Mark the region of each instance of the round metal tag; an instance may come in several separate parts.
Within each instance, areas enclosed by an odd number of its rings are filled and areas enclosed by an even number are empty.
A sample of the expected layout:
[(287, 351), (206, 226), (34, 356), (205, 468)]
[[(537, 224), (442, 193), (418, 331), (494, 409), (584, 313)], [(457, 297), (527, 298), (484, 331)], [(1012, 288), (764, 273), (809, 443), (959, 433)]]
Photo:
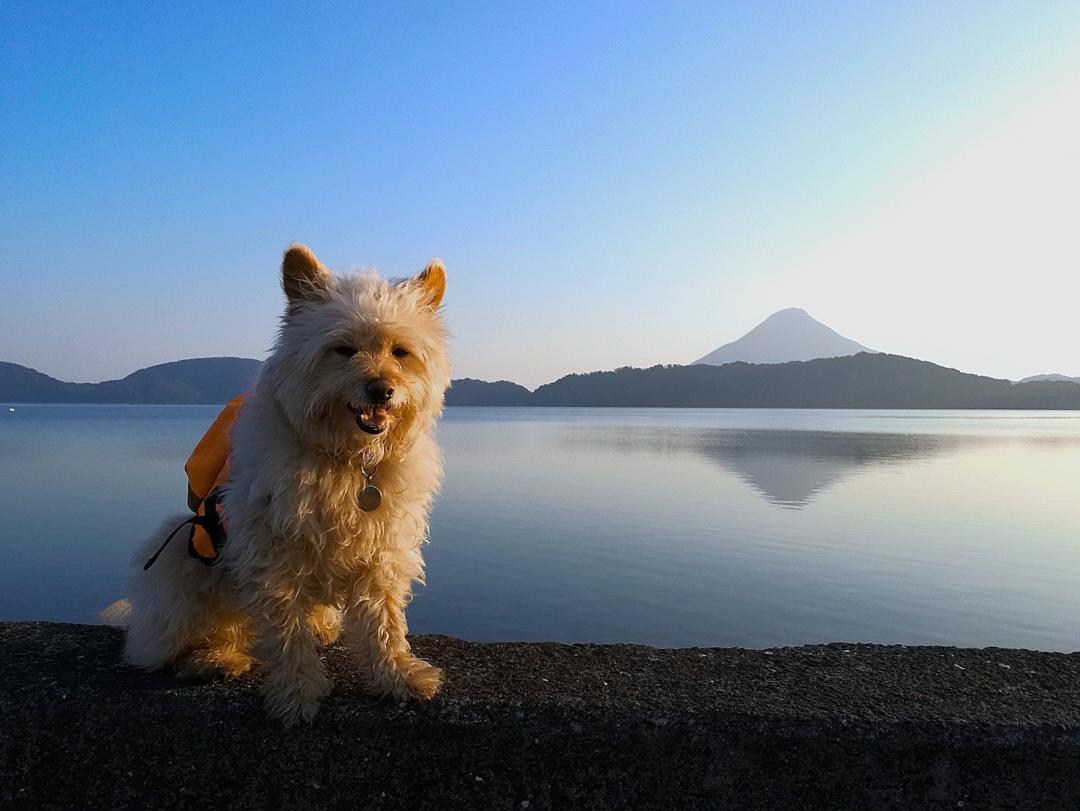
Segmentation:
[(374, 484), (367, 484), (360, 492), (358, 498), (358, 502), (361, 509), (366, 512), (370, 512), (378, 509), (381, 503), (382, 493)]

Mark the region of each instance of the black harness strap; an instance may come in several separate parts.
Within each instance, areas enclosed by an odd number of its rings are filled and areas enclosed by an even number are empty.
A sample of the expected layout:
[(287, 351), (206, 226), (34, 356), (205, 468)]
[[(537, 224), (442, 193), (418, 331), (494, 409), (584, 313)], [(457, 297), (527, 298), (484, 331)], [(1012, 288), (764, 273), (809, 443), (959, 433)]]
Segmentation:
[(144, 571), (148, 570), (156, 561), (169, 543), (181, 528), (188, 524), (194, 524), (199, 516), (192, 516), (179, 524), (166, 538), (157, 550), (146, 562), (143, 567)]
[[(218, 507), (222, 500), (223, 487), (213, 489), (202, 503), (205, 507), (203, 515), (195, 515), (185, 520), (172, 530), (157, 550), (142, 567), (144, 571), (148, 570), (155, 562), (176, 534), (186, 525), (191, 525), (188, 543), (189, 555), (203, 563), (212, 566), (219, 560), (221, 551), (227, 539), (227, 534)], [(205, 557), (196, 550), (193, 543), (196, 527), (201, 527), (209, 536), (215, 555), (214, 559)]]
[[(203, 563), (211, 566), (216, 564), (227, 539), (226, 528), (222, 520), (221, 512), (219, 508), (223, 503), (224, 490), (222, 485), (211, 491), (203, 502), (204, 508), (204, 514), (195, 518), (189, 538), (188, 547), (189, 555)], [(195, 526), (201, 527), (208, 534), (214, 553), (214, 558), (208, 558), (201, 554), (194, 546)]]

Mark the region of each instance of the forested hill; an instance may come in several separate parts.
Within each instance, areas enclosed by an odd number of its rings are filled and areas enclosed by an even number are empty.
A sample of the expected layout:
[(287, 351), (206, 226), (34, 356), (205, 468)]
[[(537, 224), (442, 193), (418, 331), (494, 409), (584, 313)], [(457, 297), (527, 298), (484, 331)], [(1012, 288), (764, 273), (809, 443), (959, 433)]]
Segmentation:
[(738, 362), (722, 366), (658, 366), (646, 369), (624, 368), (613, 371), (570, 375), (535, 390), (529, 404), (540, 406), (730, 407), (792, 408), (1045, 409), (1080, 409), (1080, 384), (1046, 381), (1015, 384), (1009, 381), (969, 374), (924, 361), (888, 354), (862, 353), (851, 356), (769, 365)]

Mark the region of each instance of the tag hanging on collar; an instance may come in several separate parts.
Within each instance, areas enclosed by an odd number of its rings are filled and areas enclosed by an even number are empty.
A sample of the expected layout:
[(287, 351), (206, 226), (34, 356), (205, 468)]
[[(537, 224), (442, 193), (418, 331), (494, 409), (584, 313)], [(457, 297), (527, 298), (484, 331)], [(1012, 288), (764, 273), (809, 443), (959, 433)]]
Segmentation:
[(382, 496), (381, 491), (374, 485), (370, 483), (360, 490), (358, 497), (358, 502), (361, 509), (366, 512), (371, 512), (379, 508), (381, 504)]
[(365, 469), (361, 468), (362, 473), (365, 479), (365, 484), (360, 490), (358, 494), (358, 503), (361, 509), (366, 512), (371, 512), (378, 509), (381, 505), (382, 495), (380, 489), (371, 482), (375, 472), (369, 475)]

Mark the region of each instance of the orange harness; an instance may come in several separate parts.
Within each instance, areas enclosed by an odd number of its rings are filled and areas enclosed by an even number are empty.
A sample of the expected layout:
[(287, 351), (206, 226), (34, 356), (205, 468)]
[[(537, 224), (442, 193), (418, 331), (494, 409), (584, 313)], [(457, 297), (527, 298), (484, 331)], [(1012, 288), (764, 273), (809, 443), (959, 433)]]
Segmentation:
[(228, 478), (230, 458), (230, 440), (229, 433), (244, 399), (244, 394), (229, 401), (196, 446), (187, 461), (184, 468), (188, 478), (187, 505), (194, 514), (174, 529), (144, 566), (144, 570), (149, 569), (170, 541), (183, 526), (190, 524), (191, 529), (188, 540), (188, 551), (190, 556), (208, 565), (214, 565), (227, 539), (228, 524), (223, 511), (224, 485)]

